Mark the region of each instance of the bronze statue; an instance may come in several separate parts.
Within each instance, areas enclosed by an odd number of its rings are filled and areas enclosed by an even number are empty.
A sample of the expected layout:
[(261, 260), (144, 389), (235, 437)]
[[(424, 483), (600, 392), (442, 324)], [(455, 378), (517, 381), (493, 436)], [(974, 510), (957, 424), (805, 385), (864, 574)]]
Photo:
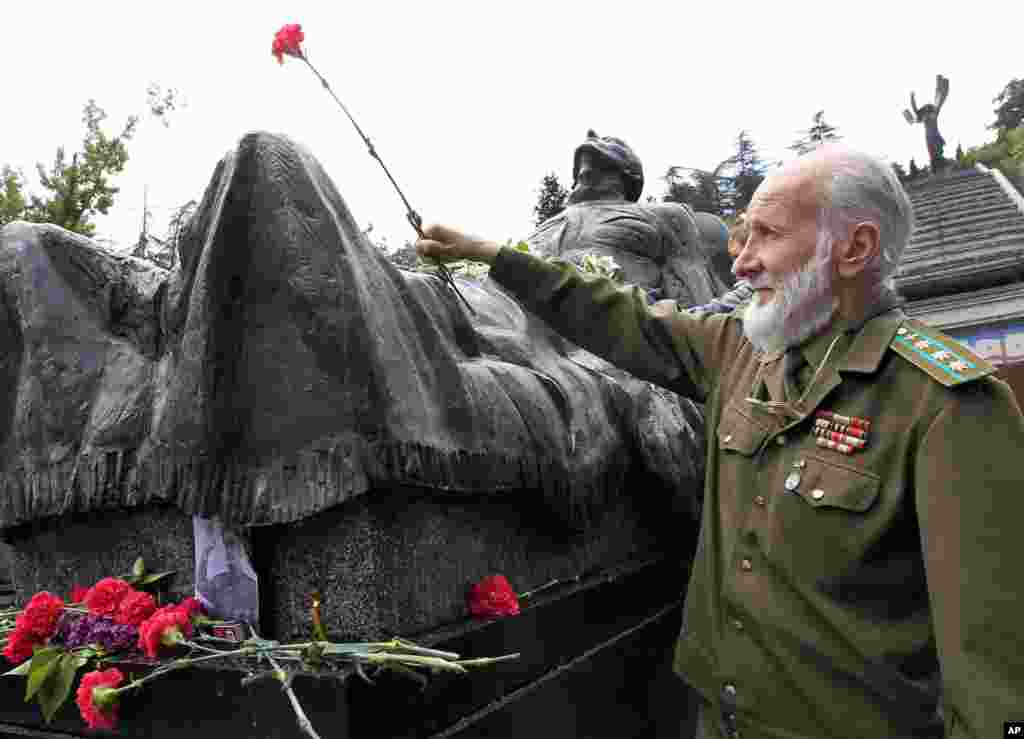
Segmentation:
[(949, 92), (949, 80), (940, 74), (936, 76), (936, 88), (934, 100), (934, 104), (927, 104), (917, 108), (914, 93), (910, 93), (911, 110), (903, 110), (904, 116), (909, 124), (923, 123), (926, 131), (926, 142), (931, 163), (932, 172), (936, 172), (941, 168), (944, 161), (943, 155), (945, 142), (938, 129), (938, 116)]
[(623, 140), (613, 137), (600, 137), (590, 129), (585, 140), (575, 151), (573, 162), (573, 187), (565, 210), (544, 222), (527, 240), (533, 250), (575, 262), (585, 253), (612, 256), (621, 267), (625, 282), (643, 287), (652, 299), (672, 299), (683, 305), (703, 304), (724, 292), (730, 283), (728, 272), (713, 256), (722, 249), (704, 239), (694, 213), (688, 206), (675, 203), (638, 203), (644, 183), (642, 164), (635, 153)]
[[(312, 155), (282, 136), (249, 134), (220, 164), (180, 244), (180, 266), (171, 271), (104, 251), (89, 240), (48, 225), (13, 223), (0, 233), (0, 529), (55, 515), (162, 503), (233, 526), (294, 522), (379, 486), (406, 483), (441, 491), (544, 490), (550, 502), (578, 511), (595, 491), (614, 488), (639, 447), (651, 472), (671, 491), (699, 475), (702, 453), (690, 426), (700, 416), (675, 400), (651, 400), (651, 389), (595, 357), (567, 359), (565, 345), (489, 280), (459, 283), (479, 315), (472, 316), (430, 275), (399, 270), (365, 239), (336, 189)], [(713, 298), (717, 285), (701, 253), (691, 211), (680, 206), (643, 206), (610, 197), (577, 204), (541, 230), (547, 247), (566, 252), (595, 247), (620, 254), (628, 273), (694, 301)], [(645, 427), (662, 428), (646, 443), (633, 442), (638, 414), (653, 415)], [(579, 194), (591, 177), (581, 155)], [(624, 396), (594, 372), (614, 377)], [(615, 406), (628, 396), (630, 410)]]

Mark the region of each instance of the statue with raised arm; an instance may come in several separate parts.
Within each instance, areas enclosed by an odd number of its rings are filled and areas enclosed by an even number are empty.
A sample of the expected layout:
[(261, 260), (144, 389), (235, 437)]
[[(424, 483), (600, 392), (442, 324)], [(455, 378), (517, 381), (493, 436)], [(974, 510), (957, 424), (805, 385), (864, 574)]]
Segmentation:
[(940, 74), (936, 76), (936, 90), (933, 104), (926, 104), (918, 108), (916, 104), (914, 93), (910, 93), (911, 109), (903, 112), (908, 124), (923, 123), (926, 131), (926, 142), (930, 159), (932, 171), (936, 172), (940, 169), (944, 160), (943, 154), (945, 142), (938, 129), (938, 116), (949, 92), (949, 80)]

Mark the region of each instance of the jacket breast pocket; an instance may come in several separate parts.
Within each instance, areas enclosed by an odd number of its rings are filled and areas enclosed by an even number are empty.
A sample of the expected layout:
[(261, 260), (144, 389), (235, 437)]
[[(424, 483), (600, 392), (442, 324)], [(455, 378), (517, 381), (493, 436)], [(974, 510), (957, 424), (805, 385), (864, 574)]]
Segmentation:
[(729, 453), (737, 453), (745, 457), (749, 457), (755, 454), (770, 431), (761, 425), (738, 404), (734, 403), (724, 409), (717, 431), (717, 438), (719, 449), (725, 460)]
[(776, 490), (771, 491), (770, 523), (766, 552), (770, 559), (786, 570), (817, 582), (841, 578), (856, 570), (887, 525), (887, 515), (879, 503), (881, 480), (877, 474), (844, 463), (806, 455), (803, 468), (783, 470), (784, 479), (775, 481)]

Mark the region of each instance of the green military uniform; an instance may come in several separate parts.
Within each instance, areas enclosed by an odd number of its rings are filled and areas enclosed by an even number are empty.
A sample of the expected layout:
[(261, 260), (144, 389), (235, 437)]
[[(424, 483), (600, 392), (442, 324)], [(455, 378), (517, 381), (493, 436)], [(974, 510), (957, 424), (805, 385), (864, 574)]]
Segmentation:
[[(1004, 721), (1024, 719), (1024, 472), (1024, 419), (1007, 385), (989, 376), (993, 368), (951, 340), (890, 309), (859, 327), (836, 325), (784, 357), (756, 352), (733, 315), (695, 316), (672, 310), (650, 310), (639, 290), (584, 277), (567, 264), (547, 264), (506, 247), (499, 254), (490, 274), (560, 332), (584, 347), (641, 377), (705, 404), (709, 440), (703, 520), (676, 653), (676, 671), (710, 703), (706, 724), (726, 736), (852, 739), (935, 736), (988, 738), (1001, 736)], [(807, 363), (789, 379), (785, 367), (792, 356)]]

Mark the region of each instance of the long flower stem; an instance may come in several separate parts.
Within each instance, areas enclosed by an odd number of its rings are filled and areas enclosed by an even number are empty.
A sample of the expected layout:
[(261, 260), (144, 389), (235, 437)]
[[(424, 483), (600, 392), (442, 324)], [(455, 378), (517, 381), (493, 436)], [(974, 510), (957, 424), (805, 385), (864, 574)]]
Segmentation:
[[(289, 699), (293, 709), (296, 714), (299, 729), (313, 739), (321, 739), (301, 705), (291, 686), (291, 680), (287, 676), (282, 682), (283, 688)], [(276, 660), (268, 653), (267, 658), (278, 674), (285, 675), (284, 671)]]
[[(348, 109), (332, 89), (327, 81), (312, 64), (304, 52), (297, 57), (303, 60), (346, 115), (366, 145), (370, 155), (377, 160), (389, 180), (395, 189), (406, 208), (406, 217), (420, 238), (424, 238), (422, 227), (422, 218), (413, 208), (383, 161), (380, 157), (369, 138), (362, 130)], [(476, 312), (458, 289), (450, 273), (438, 257), (436, 261), (442, 281), (447, 283), (465, 305), (473, 316)]]

